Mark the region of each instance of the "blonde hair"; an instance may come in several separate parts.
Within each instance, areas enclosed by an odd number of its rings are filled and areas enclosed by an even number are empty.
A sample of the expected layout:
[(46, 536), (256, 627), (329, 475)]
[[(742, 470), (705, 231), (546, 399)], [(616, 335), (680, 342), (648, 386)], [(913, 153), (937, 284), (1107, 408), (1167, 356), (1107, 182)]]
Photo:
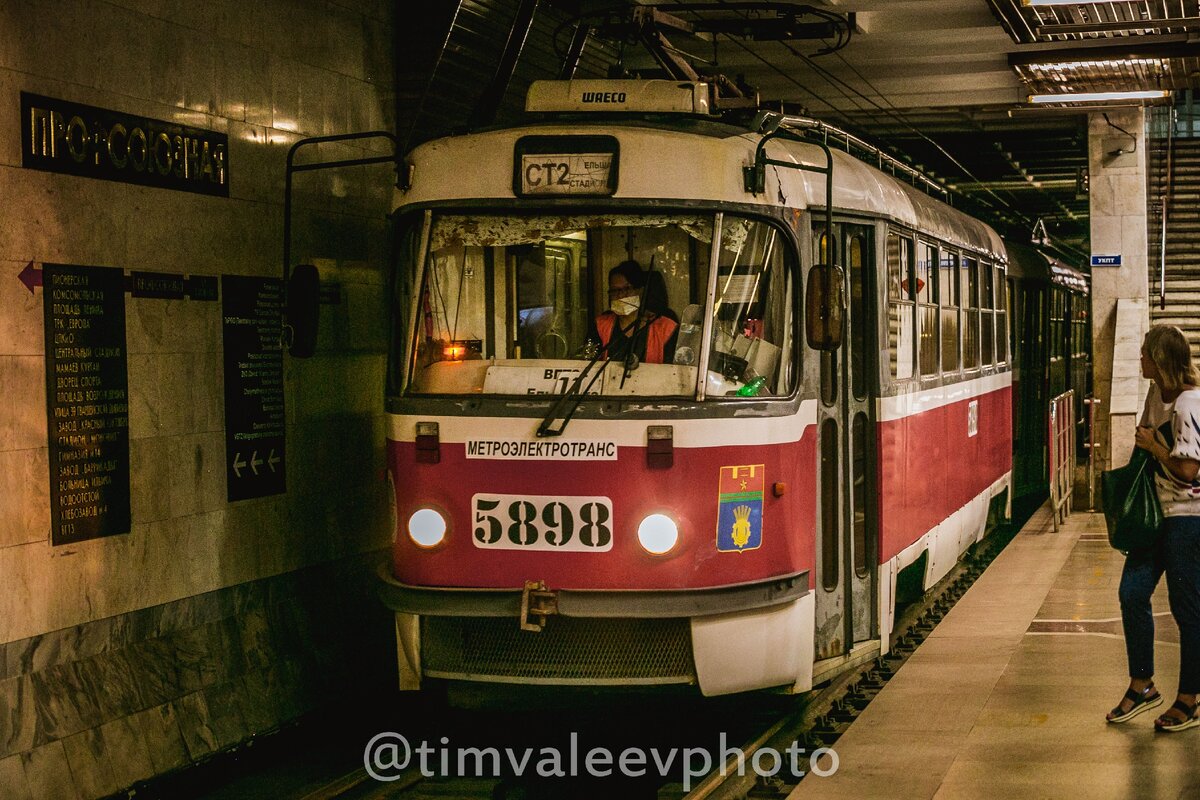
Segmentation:
[(1147, 333), (1141, 351), (1152, 360), (1157, 368), (1161, 379), (1160, 389), (1168, 391), (1178, 391), (1183, 389), (1185, 385), (1200, 386), (1200, 376), (1193, 361), (1189, 344), (1181, 329), (1171, 325), (1162, 324), (1152, 326)]

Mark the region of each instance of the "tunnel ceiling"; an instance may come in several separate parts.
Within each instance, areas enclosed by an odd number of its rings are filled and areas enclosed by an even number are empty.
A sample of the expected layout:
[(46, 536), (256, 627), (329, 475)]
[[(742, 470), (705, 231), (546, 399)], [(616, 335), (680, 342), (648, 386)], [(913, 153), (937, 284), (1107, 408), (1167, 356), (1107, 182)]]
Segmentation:
[[(1032, 105), (1029, 95), (1143, 89), (1175, 91), (1196, 86), (1200, 72), (1200, 1), (1046, 3), (1042, 0), (834, 0), (805, 4), (795, 2), (747, 4), (741, 0), (672, 0), (653, 7), (695, 28), (691, 33), (662, 26), (670, 46), (702, 72), (718, 72), (755, 90), (764, 103), (821, 117), (898, 153), (955, 189), (954, 204), (989, 220), (1007, 236), (1028, 239), (1040, 220), (1053, 243), (1081, 257), (1088, 251), (1087, 111), (1128, 107), (1130, 101), (1083, 105), (1066, 102)], [(558, 0), (550, 5), (567, 20), (588, 19), (629, 72), (652, 75), (655, 63), (634, 37), (605, 24), (599, 10), (612, 4), (577, 0)], [(1133, 102), (1155, 105), (1173, 103), (1172, 96)]]

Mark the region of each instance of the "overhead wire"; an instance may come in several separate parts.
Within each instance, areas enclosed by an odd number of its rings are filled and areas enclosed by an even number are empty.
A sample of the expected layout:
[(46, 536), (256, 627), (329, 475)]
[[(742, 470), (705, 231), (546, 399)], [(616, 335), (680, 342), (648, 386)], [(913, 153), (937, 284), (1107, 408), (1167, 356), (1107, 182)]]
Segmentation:
[[(903, 117), (898, 108), (853, 65), (838, 53), (835, 53), (839, 60), (884, 101), (891, 107), (892, 111), (881, 109), (933, 146), (973, 181), (978, 184), (983, 183), (937, 142), (911, 124), (908, 120)], [(1024, 224), (1032, 226), (1034, 222), (1022, 212), (1016, 209), (989, 187), (984, 186), (985, 191), (1000, 202)], [(1073, 218), (1071, 211), (1043, 188), (1032, 182), (1035, 189), (1063, 211)], [(1065, 245), (1066, 249), (1084, 258), (1087, 254)]]
[[(852, 64), (839, 54), (836, 54), (840, 61), (849, 69), (884, 102), (891, 108), (885, 108), (876, 103), (876, 107), (914, 133), (932, 146), (975, 183), (982, 183), (971, 171), (939, 143), (917, 128), (908, 121), (897, 107)], [(1011, 207), (1011, 201), (1003, 198), (989, 187), (984, 187), (985, 191), (997, 200), (1010, 211), (1018, 215), (1022, 221), (1028, 224), (1032, 224), (1031, 220), (1022, 213)]]
[[(1018, 202), (1015, 197), (1006, 199), (980, 179), (964, 164), (941, 144), (914, 126), (888, 97), (838, 52), (851, 40), (852, 28), (846, 23), (845, 36), (839, 29), (837, 38), (832, 44), (826, 39), (821, 39), (825, 47), (813, 56), (807, 55), (783, 40), (778, 43), (791, 55), (804, 63), (836, 92), (859, 111), (878, 111), (895, 121), (931, 146), (967, 178), (981, 187), (988, 198), (959, 191), (961, 196), (987, 210), (1008, 225), (1018, 224), (1031, 227), (1035, 220), (1017, 208)], [(729, 33), (723, 33), (724, 38), (780, 76), (827, 109), (849, 128), (857, 127), (849, 115), (830, 100)], [(879, 98), (874, 99), (850, 83), (817, 63), (815, 57), (831, 53)], [(719, 0), (712, 8), (725, 9), (749, 19), (748, 11), (724, 0)], [(686, 0), (672, 0), (680, 12), (700, 14), (702, 10)], [(611, 6), (600, 10), (574, 16), (574, 20), (587, 16), (599, 16), (617, 11), (619, 6)], [(1069, 210), (1042, 188), (1033, 184), (1035, 188), (1069, 215)], [(572, 19), (559, 26), (555, 34), (556, 45), (561, 31)], [(817, 14), (827, 19), (837, 14)], [(912, 157), (896, 149), (912, 162)], [(940, 177), (941, 183), (946, 184), (946, 177)]]
[[(940, 145), (921, 132), (899, 114), (895, 106), (836, 50), (842, 49), (822, 40), (826, 47), (825, 51), (833, 54), (848, 67), (872, 90), (892, 108), (886, 108), (847, 82), (815, 62), (814, 57), (806, 55), (785, 41), (779, 41), (780, 45), (792, 55), (800, 59), (836, 91), (861, 111), (870, 110), (852, 96), (856, 95), (871, 107), (889, 116), (927, 141), (968, 177), (976, 183), (982, 183), (970, 170)], [(849, 116), (778, 67), (759, 55), (731, 36), (726, 34), (726, 38), (774, 69), (815, 97), (832, 110), (851, 127), (856, 127)], [(1024, 224), (1032, 225), (1032, 221), (1014, 209), (1010, 203), (987, 187), (986, 191), (1002, 205), (1000, 211), (1006, 210), (1016, 215)], [(717, 6), (733, 10), (725, 0), (720, 0)], [(682, 0), (674, 0), (678, 5)]]
[[(749, 47), (732, 35), (727, 33), (722, 35), (730, 42), (777, 73), (786, 80), (839, 116), (841, 120), (849, 122), (850, 118), (826, 98), (817, 93), (786, 71)], [(743, 18), (749, 18), (747, 13), (743, 10), (735, 8), (730, 8), (726, 0), (721, 0), (717, 7), (724, 7), (728, 10), (739, 12)], [(684, 6), (689, 5), (682, 0), (672, 0), (676, 6)], [(788, 46), (786, 42), (779, 42), (795, 55), (801, 55)], [(700, 12), (691, 8), (684, 8), (684, 11)], [(846, 37), (845, 42), (848, 43), (850, 37)], [(866, 110), (860, 105), (859, 110)], [(823, 41), (828, 48), (829, 44)]]
[[(913, 125), (886, 95), (838, 52), (849, 39), (844, 40), (840, 37), (833, 45), (823, 39), (826, 48), (818, 54), (831, 53), (858, 77), (887, 107), (864, 93), (850, 83), (818, 64), (815, 59), (784, 41), (779, 42), (790, 54), (801, 60), (836, 91), (861, 111), (867, 110), (854, 96), (860, 98), (876, 110), (882, 112), (929, 144), (969, 179), (983, 188), (985, 193), (995, 200), (999, 207), (978, 197), (963, 193), (965, 198), (988, 208), (1009, 225), (1016, 223), (1032, 227), (1034, 220), (1016, 207), (1016, 198), (1006, 199), (982, 181), (964, 164), (939, 143)], [(728, 34), (726, 38), (788, 78), (811, 95), (815, 96), (854, 128), (851, 118), (799, 82)], [(1034, 186), (1062, 210), (1070, 214), (1069, 210), (1040, 187)], [(718, 6), (737, 11), (725, 0), (720, 0)], [(681, 0), (675, 0), (676, 4), (681, 4)]]

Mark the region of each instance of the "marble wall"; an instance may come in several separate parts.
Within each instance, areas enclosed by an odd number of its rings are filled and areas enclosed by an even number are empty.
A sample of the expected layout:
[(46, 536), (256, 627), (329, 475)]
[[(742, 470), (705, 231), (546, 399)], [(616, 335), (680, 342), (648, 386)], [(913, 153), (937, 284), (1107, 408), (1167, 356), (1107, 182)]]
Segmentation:
[(1100, 403), (1095, 417), (1096, 473), (1126, 463), (1132, 448), (1132, 430), (1149, 385), (1140, 376), (1139, 355), (1140, 341), (1148, 324), (1148, 267), (1145, 111), (1141, 108), (1089, 115), (1089, 185), (1090, 189), (1091, 253), (1099, 255), (1121, 255), (1121, 267), (1093, 267), (1091, 288), (1093, 393)]
[[(132, 532), (58, 547), (51, 546), (42, 296), (16, 279), (27, 263), (65, 263), (184, 274), (278, 276), (282, 269), (284, 164), (288, 148), (301, 137), (395, 127), (392, 46), (394, 4), (381, 0), (211, 0), (66, 0), (53, 4), (0, 1), (0, 395), (0, 738), (0, 787), (26, 786), (33, 796), (96, 797), (298, 715), (311, 704), (313, 680), (327, 665), (305, 659), (297, 628), (352, 649), (355, 639), (336, 634), (346, 623), (319, 610), (320, 603), (281, 602), (318, 591), (293, 577), (324, 568), (344, 584), (324, 584), (330, 595), (356, 594), (369, 582), (369, 561), (390, 539), (383, 469), (382, 397), (386, 343), (384, 284), (391, 175), (387, 166), (304, 173), (296, 180), (293, 261), (318, 264), (323, 282), (340, 283), (340, 303), (322, 306), (321, 345), (312, 360), (286, 360), (287, 493), (233, 504), (226, 500), (220, 303), (126, 297)], [(229, 197), (215, 197), (21, 168), (21, 91), (223, 133), (229, 138)], [(308, 158), (359, 156), (370, 148), (323, 146)], [(75, 777), (70, 790), (42, 791), (65, 765)], [(385, 642), (390, 635), (386, 614), (369, 635)]]
[(347, 694), (347, 687), (388, 686), (392, 643), (377, 633), (392, 622), (361, 575), (370, 558), (356, 558), (247, 583), (9, 643), (0, 647), (0, 796), (6, 800), (49, 798), (84, 800), (108, 796), (151, 777), (184, 768)]

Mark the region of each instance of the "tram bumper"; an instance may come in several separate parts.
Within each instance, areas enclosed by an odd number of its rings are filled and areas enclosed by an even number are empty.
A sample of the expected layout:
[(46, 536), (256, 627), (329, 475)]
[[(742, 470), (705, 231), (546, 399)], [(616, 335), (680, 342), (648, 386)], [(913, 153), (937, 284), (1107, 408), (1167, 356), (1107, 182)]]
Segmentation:
[[(401, 689), (419, 689), (423, 677), (535, 685), (644, 686), (678, 684), (696, 684), (705, 696), (773, 687), (802, 692), (812, 687), (814, 600), (806, 571), (745, 584), (708, 588), (668, 590), (548, 590), (536, 583), (522, 589), (474, 589), (410, 586), (397, 581), (384, 564), (379, 573), (379, 596), (395, 614)], [(535, 617), (530, 617), (531, 588), (534, 593)]]

